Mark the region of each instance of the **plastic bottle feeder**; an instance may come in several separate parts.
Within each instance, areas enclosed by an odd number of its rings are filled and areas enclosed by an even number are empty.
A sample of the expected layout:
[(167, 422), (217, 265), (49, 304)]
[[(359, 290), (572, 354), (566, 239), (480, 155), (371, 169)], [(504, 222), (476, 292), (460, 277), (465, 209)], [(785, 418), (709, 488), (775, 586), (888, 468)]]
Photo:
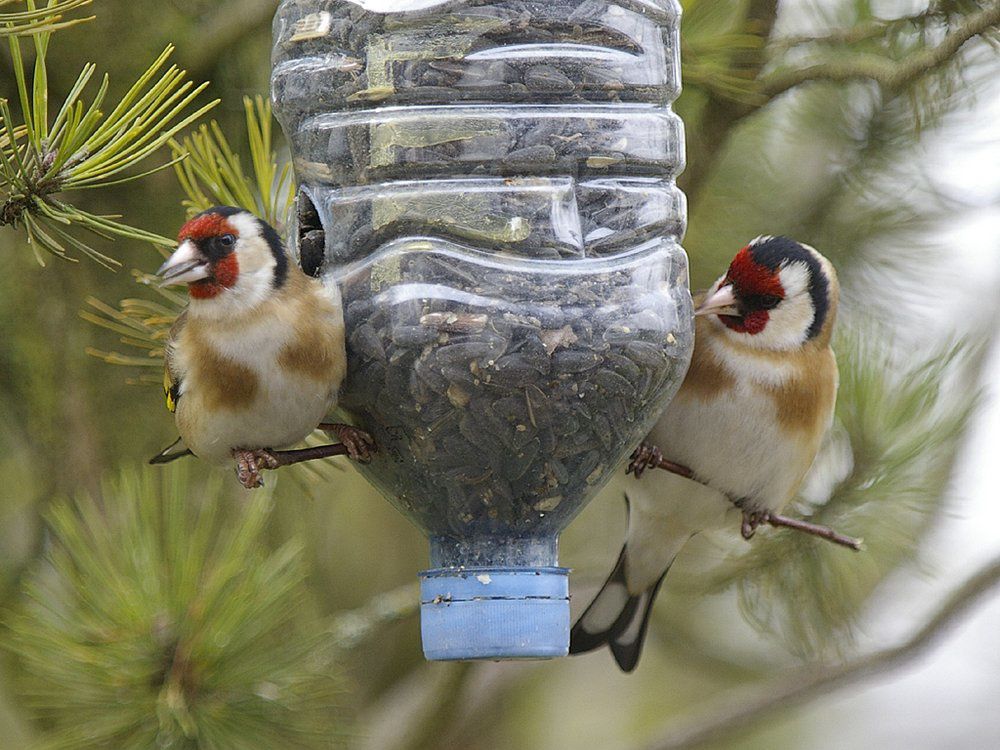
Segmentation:
[(290, 141), (300, 192), (290, 245), (306, 271), (340, 287), (348, 332), (349, 377), (341, 401), (346, 412), (378, 441), (379, 456), (360, 471), (430, 539), (430, 569), (421, 573), (421, 619), (424, 654), (431, 660), (557, 657), (567, 653), (569, 628), (568, 571), (557, 566), (557, 537), (638, 444), (681, 384), (691, 353), (693, 324), (685, 254), (679, 244), (685, 226), (685, 203), (673, 180), (683, 165), (683, 128), (669, 106), (679, 93), (678, 6), (673, 0), (324, 0), (284, 0), (276, 16), (272, 88), (276, 111)]

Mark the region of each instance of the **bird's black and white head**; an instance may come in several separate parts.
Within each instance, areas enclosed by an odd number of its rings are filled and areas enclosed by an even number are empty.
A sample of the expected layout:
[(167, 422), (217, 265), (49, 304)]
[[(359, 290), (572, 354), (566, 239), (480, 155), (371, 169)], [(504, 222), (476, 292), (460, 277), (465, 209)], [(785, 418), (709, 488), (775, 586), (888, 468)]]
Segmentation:
[(283, 286), (288, 274), (288, 259), (279, 235), (270, 225), (245, 210), (232, 207), (214, 207), (199, 214), (188, 221), (179, 232), (177, 249), (158, 271), (163, 284), (187, 284), (192, 302), (191, 309), (193, 313), (254, 308)]
[(813, 341), (824, 344), (828, 342), (836, 311), (839, 289), (836, 274), (831, 263), (813, 248), (785, 237), (762, 236), (755, 239), (737, 253), (725, 275), (716, 281), (694, 314), (709, 316), (726, 335), (751, 347), (770, 350), (791, 350)]

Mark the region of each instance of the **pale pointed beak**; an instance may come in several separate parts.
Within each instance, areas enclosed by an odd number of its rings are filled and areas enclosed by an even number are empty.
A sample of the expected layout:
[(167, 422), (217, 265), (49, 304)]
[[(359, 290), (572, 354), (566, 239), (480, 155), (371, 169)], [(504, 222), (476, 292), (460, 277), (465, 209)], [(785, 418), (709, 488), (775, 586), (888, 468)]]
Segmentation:
[(731, 284), (727, 284), (707, 296), (695, 310), (693, 314), (697, 316), (709, 314), (730, 315), (734, 316), (739, 315), (733, 287)]
[(157, 272), (161, 286), (190, 283), (209, 277), (210, 273), (209, 264), (193, 242), (185, 239)]

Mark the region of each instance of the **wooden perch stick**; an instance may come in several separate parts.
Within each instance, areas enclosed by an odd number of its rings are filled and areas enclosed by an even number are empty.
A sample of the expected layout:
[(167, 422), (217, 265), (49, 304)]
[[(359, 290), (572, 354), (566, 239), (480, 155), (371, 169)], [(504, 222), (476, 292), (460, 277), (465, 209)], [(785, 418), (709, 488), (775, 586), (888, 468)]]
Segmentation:
[(278, 463), (276, 468), (329, 457), (343, 455), (348, 455), (348, 449), (344, 444), (338, 443), (291, 450), (270, 451)]
[(633, 453), (627, 471), (639, 478), (646, 468), (658, 468), (702, 484), (721, 493), (743, 511), (744, 515), (740, 534), (749, 541), (759, 525), (766, 524), (776, 527), (788, 528), (821, 538), (856, 551), (862, 550), (863, 540), (843, 535), (828, 527), (766, 511), (752, 511), (743, 509), (743, 500), (732, 497), (697, 477), (691, 469), (664, 458), (659, 449), (643, 442)]
[(341, 443), (309, 447), (300, 449), (270, 451), (276, 462), (275, 466), (267, 468), (277, 468), (314, 460), (343, 455), (348, 455), (354, 460), (367, 464), (377, 451), (377, 447), (371, 437), (365, 432), (352, 426), (338, 423), (320, 423), (317, 428), (325, 432), (333, 433), (341, 439)]
[(741, 534), (745, 539), (749, 539), (753, 536), (756, 526), (765, 523), (771, 526), (789, 528), (822, 538), (844, 547), (859, 551), (863, 548), (863, 540), (843, 535), (828, 527), (774, 513), (764, 512), (755, 514), (751, 513), (745, 514), (741, 529)]

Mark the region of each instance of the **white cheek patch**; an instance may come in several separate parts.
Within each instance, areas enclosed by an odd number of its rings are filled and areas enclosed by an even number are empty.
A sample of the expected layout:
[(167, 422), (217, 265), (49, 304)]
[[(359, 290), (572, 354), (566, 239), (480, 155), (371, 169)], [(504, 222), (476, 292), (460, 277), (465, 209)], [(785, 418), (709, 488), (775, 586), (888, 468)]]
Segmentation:
[(227, 219), (240, 236), (235, 250), (239, 271), (236, 283), (212, 299), (200, 301), (196, 314), (211, 316), (231, 315), (235, 312), (251, 310), (266, 300), (272, 293), (277, 262), (267, 242), (261, 235), (257, 221), (250, 214), (237, 214)]
[(800, 346), (805, 342), (815, 314), (809, 290), (810, 272), (803, 263), (792, 263), (780, 269), (779, 279), (785, 291), (785, 297), (777, 307), (770, 311), (768, 324), (758, 337), (769, 349), (790, 349)]
[(733, 331), (725, 327), (729, 335), (737, 338), (740, 342), (755, 348), (770, 350), (789, 350), (801, 346), (806, 340), (815, 316), (815, 312), (809, 291), (810, 271), (803, 263), (797, 262), (786, 265), (779, 270), (779, 279), (784, 290), (784, 298), (778, 306), (768, 312), (768, 322), (762, 331), (752, 335)]
[(799, 296), (803, 294), (808, 294), (810, 275), (808, 268), (802, 262), (797, 262), (783, 266), (779, 271), (779, 279), (785, 292), (786, 299)]

